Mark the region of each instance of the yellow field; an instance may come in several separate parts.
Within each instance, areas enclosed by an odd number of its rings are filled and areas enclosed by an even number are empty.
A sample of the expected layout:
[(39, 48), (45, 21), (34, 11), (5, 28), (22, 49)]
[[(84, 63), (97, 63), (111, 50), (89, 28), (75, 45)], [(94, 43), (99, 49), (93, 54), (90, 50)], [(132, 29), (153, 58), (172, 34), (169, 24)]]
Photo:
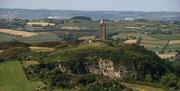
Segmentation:
[(33, 65), (39, 64), (39, 62), (34, 60), (30, 60), (32, 61), (23, 61), (23, 66), (26, 67)]
[(0, 54), (1, 53), (5, 50), (0, 50)]
[(180, 40), (171, 40), (169, 43), (169, 45), (180, 44)]
[(55, 51), (55, 48), (44, 47), (40, 47), (30, 46), (32, 47), (28, 47), (33, 51), (38, 52), (50, 52)]
[(158, 54), (158, 55), (161, 59), (165, 59), (173, 57), (175, 57), (177, 53), (175, 52), (172, 52), (168, 53)]
[(97, 37), (95, 36), (86, 36), (78, 38), (80, 40), (89, 40), (89, 39), (93, 40)]
[(137, 42), (137, 40), (135, 39), (133, 40), (127, 40), (122, 43), (129, 44), (136, 44)]
[(38, 35), (38, 34), (30, 32), (20, 31), (9, 29), (0, 29), (0, 32), (14, 35), (24, 37), (29, 37)]

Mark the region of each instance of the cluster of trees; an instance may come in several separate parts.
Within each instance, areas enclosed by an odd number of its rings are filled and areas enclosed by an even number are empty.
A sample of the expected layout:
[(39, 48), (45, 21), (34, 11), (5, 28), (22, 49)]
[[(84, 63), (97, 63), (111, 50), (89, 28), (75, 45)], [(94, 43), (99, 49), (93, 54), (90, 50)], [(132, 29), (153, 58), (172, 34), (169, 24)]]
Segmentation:
[(83, 16), (77, 16), (70, 18), (73, 20), (86, 20), (90, 21), (93, 20), (89, 17)]
[(70, 89), (75, 88), (80, 90), (78, 91), (115, 91), (119, 90), (124, 91), (132, 91), (132, 90), (120, 84), (120, 82), (111, 79), (100, 75), (90, 74), (83, 74), (79, 73), (71, 74), (64, 72), (66, 73), (61, 72), (58, 67), (57, 63), (50, 63), (46, 64), (42, 64), (34, 66), (28, 67), (30, 68), (25, 68), (26, 71), (25, 71), (28, 77), (29, 78), (35, 80), (42, 80), (48, 87), (45, 89), (61, 88), (66, 89)]
[(13, 29), (18, 28), (22, 28), (26, 25), (26, 21), (24, 20), (19, 19), (15, 19), (11, 20), (1, 19), (0, 22), (0, 28), (8, 28)]

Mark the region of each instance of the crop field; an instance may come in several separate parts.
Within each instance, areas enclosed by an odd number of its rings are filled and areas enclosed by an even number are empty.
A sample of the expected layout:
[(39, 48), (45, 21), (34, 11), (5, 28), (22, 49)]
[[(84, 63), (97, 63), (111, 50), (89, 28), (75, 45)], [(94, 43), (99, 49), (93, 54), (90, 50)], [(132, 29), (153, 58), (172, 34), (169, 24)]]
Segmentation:
[(47, 33), (37, 33), (40, 35), (36, 36), (35, 36), (27, 38), (26, 39), (25, 43), (26, 42), (30, 43), (37, 42), (35, 43), (40, 42), (44, 42), (55, 41), (59, 41), (63, 40), (56, 35), (57, 34)]
[(155, 87), (144, 85), (137, 84), (125, 83), (121, 83), (124, 85), (128, 87), (133, 89), (134, 91), (138, 90), (136, 91), (167, 91), (164, 89)]
[(38, 33), (38, 35), (37, 36), (33, 36), (24, 38), (25, 37), (17, 36), (13, 35), (4, 33), (0, 33), (0, 42), (15, 41), (23, 42), (28, 43), (44, 42), (55, 41), (59, 41), (63, 40), (56, 35), (57, 34), (47, 33)]
[(120, 33), (117, 35), (112, 36), (112, 38), (116, 39), (119, 38), (126, 39), (133, 38), (137, 38), (135, 39), (141, 38), (140, 44), (139, 45), (143, 46), (148, 49), (154, 51), (160, 51), (166, 44), (167, 46), (168, 41), (166, 40), (161, 40), (157, 38), (149, 36), (149, 35), (142, 34), (136, 33)]
[(44, 47), (40, 47), (30, 46), (32, 47), (28, 47), (33, 51), (38, 52), (51, 52), (56, 50), (54, 48)]
[(57, 88), (52, 91), (80, 91), (77, 89), (67, 89)]
[(169, 42), (168, 41), (164, 40), (147, 40), (143, 39), (145, 40), (142, 39), (141, 43), (143, 44), (147, 44), (158, 45), (163, 46), (161, 45), (165, 45)]
[(24, 41), (25, 39), (22, 38), (22, 37), (8, 34), (4, 33), (0, 33), (0, 42), (4, 42), (16, 40), (20, 41)]
[(169, 50), (174, 50), (172, 51), (180, 50), (180, 44), (173, 44), (175, 45), (170, 45), (166, 48)]
[(139, 38), (140, 37), (145, 40), (159, 40), (157, 39), (144, 34), (134, 33), (120, 33), (111, 37), (114, 39), (119, 38), (127, 38), (132, 37)]
[(25, 38), (28, 37), (37, 36), (38, 34), (30, 32), (20, 31), (9, 29), (0, 29), (1, 34), (2, 33), (5, 33), (18, 36), (25, 37)]
[(30, 82), (26, 77), (24, 73), (21, 65), (20, 62), (16, 61), (12, 61), (14, 62), (6, 62), (0, 63), (0, 91), (35, 91), (35, 89), (37, 85), (37, 83), (35, 82)]
[(169, 43), (169, 45), (180, 44), (180, 40), (171, 40)]
[[(168, 45), (168, 46), (166, 50), (172, 51), (179, 50), (180, 50), (180, 35), (178, 34), (160, 34), (148, 35), (137, 33), (120, 33), (111, 37), (114, 39), (120, 38), (123, 39), (129, 39), (133, 38), (137, 39), (141, 37), (141, 40), (139, 45), (143, 46), (148, 49), (156, 52), (161, 51), (161, 50), (164, 46)], [(170, 39), (169, 44), (168, 43), (168, 39), (169, 41)]]
[(82, 40), (86, 40), (93, 39), (91, 40), (95, 39), (95, 36), (84, 36), (77, 39)]
[(29, 60), (31, 61), (23, 61), (23, 67), (27, 67), (32, 65), (36, 65), (40, 63), (39, 62), (34, 60)]
[(170, 52), (168, 53), (158, 54), (159, 57), (163, 59), (172, 58), (170, 57), (175, 57), (177, 53), (175, 52)]
[(122, 43), (129, 44), (136, 44), (137, 42), (137, 40), (135, 39), (131, 39), (133, 40), (127, 40)]
[(156, 38), (163, 40), (179, 40), (180, 38), (180, 34), (154, 34), (150, 36)]

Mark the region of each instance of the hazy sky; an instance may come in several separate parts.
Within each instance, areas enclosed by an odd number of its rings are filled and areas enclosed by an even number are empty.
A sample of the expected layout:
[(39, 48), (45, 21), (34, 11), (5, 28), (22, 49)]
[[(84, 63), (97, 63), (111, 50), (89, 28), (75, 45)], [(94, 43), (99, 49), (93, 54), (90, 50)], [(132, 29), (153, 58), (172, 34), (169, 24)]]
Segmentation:
[(180, 12), (180, 0), (0, 0), (0, 8), (18, 8), (35, 9), (56, 9), (73, 10), (105, 10), (122, 11), (176, 11)]

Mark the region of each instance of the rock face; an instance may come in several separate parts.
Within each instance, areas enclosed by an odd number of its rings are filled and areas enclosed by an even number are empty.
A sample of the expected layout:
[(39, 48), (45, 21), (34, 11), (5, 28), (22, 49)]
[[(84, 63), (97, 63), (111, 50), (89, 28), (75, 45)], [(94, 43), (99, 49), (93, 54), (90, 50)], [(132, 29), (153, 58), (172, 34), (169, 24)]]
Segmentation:
[(103, 60), (101, 58), (97, 65), (93, 65), (89, 67), (89, 71), (92, 73), (99, 74), (112, 78), (117, 78), (122, 79), (126, 77), (135, 77), (136, 79), (137, 74), (132, 71), (128, 70), (126, 67), (122, 66), (118, 65), (120, 66), (115, 67), (112, 61), (108, 60)]
[[(102, 75), (106, 76), (113, 79), (117, 78), (119, 79), (130, 78), (128, 77), (134, 78), (136, 79), (138, 75), (136, 72), (124, 66), (120, 65), (116, 66), (118, 65), (115, 66), (113, 62), (111, 60), (101, 59), (95, 63), (91, 64), (86, 63), (82, 62), (70, 64), (63, 63), (61, 64), (60, 62), (59, 67), (59, 68), (62, 72), (71, 73), (78, 73), (83, 74), (90, 73)], [(74, 65), (75, 64), (77, 64), (79, 64), (75, 66), (77, 67), (73, 66), (72, 65)], [(71, 65), (71, 67), (69, 66)]]

